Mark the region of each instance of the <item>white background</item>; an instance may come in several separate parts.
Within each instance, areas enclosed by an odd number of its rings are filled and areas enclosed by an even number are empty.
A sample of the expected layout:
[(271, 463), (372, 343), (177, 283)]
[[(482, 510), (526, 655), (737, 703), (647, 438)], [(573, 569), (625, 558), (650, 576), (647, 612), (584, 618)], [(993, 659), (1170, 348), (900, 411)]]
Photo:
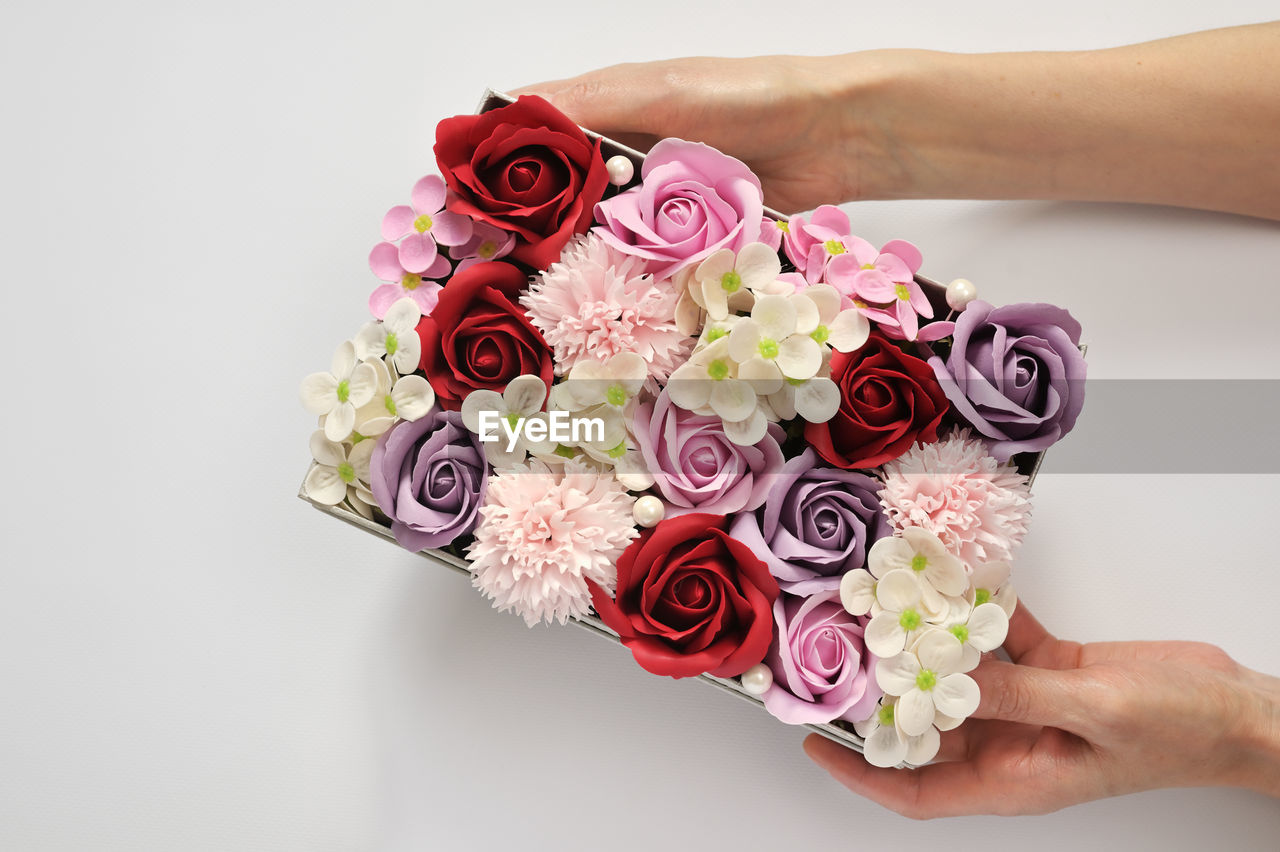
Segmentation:
[[(624, 651), (572, 628), (527, 630), (519, 619), (494, 613), (463, 579), (320, 514), (296, 499), (313, 422), (298, 406), (296, 386), (363, 322), (372, 278), (365, 263), (382, 215), (429, 169), (435, 121), (473, 108), (486, 84), (505, 89), (620, 61), (695, 54), (834, 53), (883, 45), (970, 51), (1104, 46), (1275, 16), (1272, 3), (914, 3), (720, 2), (575, 3), (223, 2), (7, 3), (0, 18), (3, 298), (3, 566), (0, 583), (0, 848), (16, 850), (740, 848), (1276, 848), (1280, 805), (1236, 790), (1159, 791), (1090, 804), (1045, 817), (912, 823), (846, 792), (802, 756), (800, 732), (704, 685), (647, 676)], [(1066, 305), (1085, 324), (1093, 377), (1280, 377), (1274, 318), (1280, 311), (1280, 228), (1247, 218), (1118, 205), (904, 202), (851, 206), (857, 232), (875, 242), (905, 236), (924, 248), (926, 274), (970, 277), (993, 302), (1041, 299)], [(1195, 638), (1218, 643), (1247, 665), (1280, 674), (1280, 575), (1274, 563), (1277, 476), (1079, 475), (1051, 468), (1037, 484), (1037, 519), (1017, 566), (1021, 595), (1053, 630), (1075, 639)], [(1245, 577), (1247, 597), (1218, 593)]]

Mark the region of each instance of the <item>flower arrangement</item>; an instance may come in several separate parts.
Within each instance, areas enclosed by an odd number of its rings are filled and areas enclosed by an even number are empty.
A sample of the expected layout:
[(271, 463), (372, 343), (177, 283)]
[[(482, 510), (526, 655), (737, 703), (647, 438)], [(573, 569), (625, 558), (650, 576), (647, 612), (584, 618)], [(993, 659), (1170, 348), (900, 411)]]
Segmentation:
[(382, 525), (408, 550), (443, 550), (465, 560), (478, 590), (531, 625), (589, 618), (610, 629), (650, 673), (729, 680), (784, 722), (855, 730), (868, 761), (879, 766), (927, 763), (938, 751), (939, 733), (955, 727), (978, 708), (979, 690), (967, 673), (1003, 642), (1016, 597), (1008, 577), (1030, 513), (1028, 461), (1071, 430), (1080, 412), (1085, 371), (1078, 324), (1065, 310), (1044, 304), (988, 305), (963, 278), (944, 289), (918, 277), (922, 253), (903, 240), (876, 247), (853, 233), (848, 215), (833, 206), (785, 219), (766, 209), (760, 181), (745, 164), (704, 144), (666, 138), (641, 158), (581, 129), (537, 96), (440, 122), (434, 151), (441, 176), (424, 176), (385, 218), (368, 263), (379, 283), (367, 300), (374, 319), (337, 348), (331, 367), (302, 381), (302, 403), (319, 418), (304, 495)]

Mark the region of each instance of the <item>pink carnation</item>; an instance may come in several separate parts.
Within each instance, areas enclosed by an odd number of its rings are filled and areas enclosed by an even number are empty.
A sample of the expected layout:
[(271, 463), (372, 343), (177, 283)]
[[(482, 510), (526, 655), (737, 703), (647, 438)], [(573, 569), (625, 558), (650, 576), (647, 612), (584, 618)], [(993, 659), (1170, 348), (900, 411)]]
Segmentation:
[(880, 500), (891, 523), (898, 531), (915, 525), (938, 535), (948, 551), (960, 558), (971, 574), (976, 567), (993, 562), (1007, 562), (1025, 535), (1031, 507), (1027, 478), (1008, 465), (1001, 465), (988, 452), (986, 444), (967, 429), (958, 429), (935, 443), (915, 445), (901, 457), (883, 465), (884, 486)]
[(663, 382), (691, 351), (692, 340), (677, 329), (675, 321), (676, 291), (667, 284), (657, 284), (651, 275), (645, 273), (646, 264), (642, 259), (623, 253), (605, 244), (596, 234), (576, 238), (566, 247), (559, 261), (535, 278), (520, 300), (534, 326), (539, 329), (554, 350), (555, 372), (563, 376), (584, 356), (603, 362), (621, 352), (635, 352), (646, 360), (651, 377)]
[(514, 610), (531, 626), (540, 621), (565, 623), (569, 617), (580, 617), (592, 611), (588, 580), (612, 592), (616, 583), (616, 560), (637, 533), (632, 516), (633, 498), (610, 473), (599, 473), (580, 461), (568, 460), (562, 470), (554, 470), (538, 460), (531, 460), (490, 478), (474, 541), (467, 549), (474, 585), (492, 599), (499, 611)]

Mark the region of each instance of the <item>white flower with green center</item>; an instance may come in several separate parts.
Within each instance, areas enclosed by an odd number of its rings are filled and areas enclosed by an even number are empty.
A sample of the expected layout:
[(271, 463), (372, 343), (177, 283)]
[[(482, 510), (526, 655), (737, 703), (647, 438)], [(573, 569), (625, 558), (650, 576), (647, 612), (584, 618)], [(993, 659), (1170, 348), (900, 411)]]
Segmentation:
[(905, 762), (915, 766), (923, 765), (936, 757), (940, 744), (938, 729), (931, 725), (923, 734), (912, 737), (906, 736), (899, 731), (895, 723), (895, 698), (886, 696), (871, 718), (854, 724), (854, 729), (864, 740), (864, 756), (871, 765), (883, 768), (893, 767)]
[(378, 376), (377, 389), (370, 401), (356, 412), (355, 433), (365, 437), (374, 437), (382, 434), (398, 420), (415, 421), (429, 412), (435, 403), (435, 394), (429, 383), (424, 377), (417, 375), (397, 376), (380, 357), (367, 362), (373, 366)]
[(703, 326), (696, 345), (699, 348), (709, 345), (722, 338), (727, 338), (736, 324), (745, 318), (735, 314), (731, 314), (723, 320), (708, 320)]
[(1002, 645), (1007, 635), (1009, 621), (1009, 617), (999, 605), (993, 602), (986, 602), (973, 608), (967, 619), (945, 628), (957, 641), (961, 648), (962, 655), (959, 671), (970, 672), (979, 665), (982, 653), (993, 651)]
[[(509, 468), (524, 462), (533, 446), (525, 428), (525, 421), (531, 418), (545, 418), (543, 407), (548, 398), (548, 387), (539, 376), (523, 375), (511, 380), (502, 394), (486, 389), (475, 390), (464, 399), (460, 412), (466, 429), (480, 436), (487, 459), (495, 469)], [(490, 429), (489, 436), (485, 434), (485, 420), (498, 422), (496, 430)], [(550, 453), (553, 448), (538, 447)], [(510, 439), (512, 433), (515, 437), (514, 444)]]
[(939, 537), (927, 530), (917, 527), (906, 527), (899, 536), (883, 538), (875, 542), (867, 554), (868, 567), (874, 575), (880, 576), (894, 569), (909, 569), (943, 596), (961, 596), (969, 585), (962, 561), (948, 552)]
[(785, 379), (778, 391), (768, 395), (767, 401), (780, 420), (791, 420), (798, 416), (808, 422), (820, 423), (830, 420), (839, 409), (840, 395), (838, 386), (829, 378), (830, 370), (829, 364), (830, 350), (824, 346), (823, 363), (817, 374), (813, 378), (804, 380)]
[(1018, 599), (1014, 588), (1011, 583), (1006, 582), (994, 593), (986, 588), (976, 588), (974, 592), (976, 606), (989, 602), (998, 604), (1010, 619), (1016, 609)]
[(583, 358), (578, 360), (568, 374), (565, 385), (577, 411), (605, 404), (621, 412), (630, 412), (631, 403), (642, 388), (649, 375), (649, 367), (644, 358), (635, 352), (619, 352), (604, 362), (591, 358)]
[(970, 677), (959, 670), (962, 655), (960, 646), (948, 632), (940, 628), (931, 628), (912, 648), (894, 656), (880, 659), (876, 666), (876, 682), (889, 695), (898, 697), (894, 712), (894, 723), (905, 737), (923, 736), (940, 713), (950, 720), (962, 720), (972, 714), (978, 706), (980, 695), (978, 686)]
[(688, 291), (694, 300), (712, 320), (723, 320), (732, 310), (745, 310), (751, 308), (753, 291), (766, 291), (772, 288), (781, 272), (781, 264), (776, 251), (764, 243), (750, 243), (736, 253), (729, 249), (718, 250), (699, 263), (688, 286)]
[(840, 310), (841, 294), (833, 287), (825, 283), (808, 287), (798, 294), (809, 299), (815, 305), (818, 316), (813, 328), (807, 331), (815, 341), (843, 353), (856, 351), (864, 345), (870, 334), (870, 323), (866, 316), (854, 308)]
[[(925, 585), (908, 569), (896, 569), (887, 572), (875, 581), (872, 587), (871, 603), (860, 614), (873, 613), (866, 626), (864, 640), (868, 649), (878, 657), (888, 657), (902, 652), (921, 632), (931, 628), (930, 611), (922, 602)], [(842, 604), (848, 598), (846, 605), (861, 609), (866, 602), (865, 590), (857, 587), (859, 581), (866, 582), (860, 575), (856, 580), (848, 581), (842, 578)]]
[(329, 372), (317, 372), (306, 377), (301, 384), (300, 393), (301, 403), (310, 413), (324, 417), (323, 426), (325, 436), (331, 441), (343, 441), (351, 435), (355, 422), (357, 409), (368, 403), (377, 389), (377, 374), (373, 366), (358, 361), (354, 344), (349, 341), (340, 345), (335, 352)]
[(772, 394), (779, 390), (784, 378), (804, 380), (813, 378), (823, 365), (822, 347), (810, 334), (817, 325), (818, 312), (813, 302), (803, 295), (796, 294), (791, 296), (765, 295), (756, 300), (750, 315), (734, 325), (728, 337), (730, 355), (739, 365), (739, 376), (753, 383), (761, 394)]
[(729, 337), (722, 337), (693, 353), (689, 360), (674, 371), (669, 379), (666, 390), (672, 402), (679, 407), (700, 413), (708, 409), (727, 423), (751, 420), (758, 407), (757, 389), (750, 383), (739, 379), (738, 363), (729, 355)]
[(354, 509), (364, 514), (357, 502), (364, 502), (366, 510), (374, 501), (368, 485), (370, 457), (376, 441), (362, 439), (349, 449), (345, 444), (329, 440), (323, 431), (316, 431), (310, 438), (310, 448), (316, 463), (308, 473), (304, 482), (304, 491), (309, 498), (324, 505), (336, 505), (349, 498)]
[(371, 322), (365, 325), (355, 338), (356, 353), (360, 360), (367, 361), (385, 356), (399, 375), (409, 375), (417, 369), (421, 355), (421, 342), (415, 329), (422, 314), (419, 306), (412, 298), (403, 298), (394, 303), (387, 311), (382, 322)]

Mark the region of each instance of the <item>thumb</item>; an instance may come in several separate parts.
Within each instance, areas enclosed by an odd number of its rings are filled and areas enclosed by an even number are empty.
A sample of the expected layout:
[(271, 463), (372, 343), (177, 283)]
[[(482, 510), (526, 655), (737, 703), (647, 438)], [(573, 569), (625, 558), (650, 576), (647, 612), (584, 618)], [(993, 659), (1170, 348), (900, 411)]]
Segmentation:
[(972, 715), (976, 718), (1000, 720), (1018, 723), (1059, 728), (1086, 737), (1093, 731), (1095, 702), (1089, 699), (1090, 692), (1087, 680), (1077, 671), (1043, 669), (989, 659), (969, 674), (979, 685), (981, 696), (978, 708)]

